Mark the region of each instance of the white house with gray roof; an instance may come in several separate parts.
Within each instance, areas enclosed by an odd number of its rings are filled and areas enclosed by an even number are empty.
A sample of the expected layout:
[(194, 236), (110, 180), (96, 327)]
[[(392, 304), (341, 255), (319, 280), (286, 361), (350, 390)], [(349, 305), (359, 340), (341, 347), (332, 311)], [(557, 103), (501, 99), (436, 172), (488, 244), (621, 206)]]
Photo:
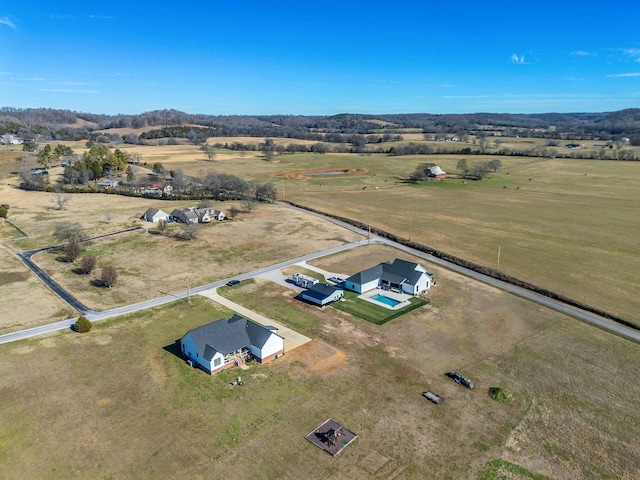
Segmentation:
[(242, 364), (249, 358), (253, 357), (262, 363), (276, 358), (284, 353), (284, 338), (278, 335), (275, 327), (262, 326), (234, 313), (232, 318), (228, 320), (224, 318), (191, 330), (184, 335), (180, 341), (182, 354), (194, 364), (211, 374)]
[(392, 263), (384, 262), (355, 274), (345, 280), (344, 284), (346, 289), (359, 293), (362, 293), (377, 288), (404, 293), (415, 296), (421, 293), (426, 292), (430, 289), (433, 283), (433, 274), (428, 273), (424, 267), (420, 264), (399, 259), (395, 259)]
[(161, 220), (169, 221), (170, 217), (167, 213), (160, 209), (150, 207), (140, 218), (146, 221), (155, 223)]

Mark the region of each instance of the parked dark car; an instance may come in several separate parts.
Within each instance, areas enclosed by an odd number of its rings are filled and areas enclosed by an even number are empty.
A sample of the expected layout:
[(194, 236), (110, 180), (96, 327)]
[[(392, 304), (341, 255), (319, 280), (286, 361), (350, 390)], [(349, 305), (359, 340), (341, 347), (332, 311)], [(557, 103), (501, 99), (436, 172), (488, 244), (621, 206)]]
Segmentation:
[(227, 286), (232, 287), (238, 285), (240, 282), (240, 280), (234, 279), (226, 283)]
[(472, 381), (459, 373), (455, 372), (447, 372), (445, 375), (457, 383), (467, 388), (472, 389), (474, 388), (474, 385)]
[(430, 401), (435, 404), (440, 404), (444, 402), (444, 398), (434, 393), (429, 391), (426, 391), (422, 393), (423, 396)]

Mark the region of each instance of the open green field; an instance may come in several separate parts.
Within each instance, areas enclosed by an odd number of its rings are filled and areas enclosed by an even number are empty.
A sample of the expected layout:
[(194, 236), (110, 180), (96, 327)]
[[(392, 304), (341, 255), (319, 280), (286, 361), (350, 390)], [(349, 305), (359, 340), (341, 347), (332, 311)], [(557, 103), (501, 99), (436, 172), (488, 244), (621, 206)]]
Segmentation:
[[(294, 300), (290, 290), (265, 281), (246, 282), (220, 293), (313, 337), (313, 341), (266, 365), (250, 364), (248, 370), (232, 369), (212, 378), (176, 357), (175, 341), (191, 328), (231, 314), (202, 297), (98, 324), (87, 335), (66, 332), (0, 346), (0, 478), (149, 478), (185, 476), (192, 478), (444, 478), (479, 478), (495, 459), (503, 472), (530, 472), (556, 479), (631, 478), (640, 470), (640, 445), (637, 437), (639, 384), (629, 379), (638, 378), (637, 345), (437, 267), (428, 266), (439, 282), (430, 295), (431, 303), (379, 327), (332, 308), (321, 310)], [(330, 416), (358, 434), (358, 440), (333, 459), (302, 437)], [(317, 265), (339, 271), (395, 255), (393, 249), (371, 245), (320, 260)], [(455, 369), (475, 380), (476, 390), (464, 390), (442, 374)], [(515, 393), (513, 403), (497, 403), (486, 394), (490, 386), (503, 386)], [(433, 405), (419, 395), (428, 388), (447, 399), (442, 405)], [(243, 388), (229, 384), (238, 374), (244, 378)], [(520, 473), (508, 478), (529, 478)]]
[[(477, 182), (452, 179), (415, 185), (397, 184), (393, 177), (408, 175), (419, 162), (437, 161), (445, 171), (454, 171), (458, 157), (356, 158), (356, 166), (368, 165), (371, 173), (361, 174), (328, 175), (299, 180), (279, 181), (279, 192), (284, 191), (286, 199), (324, 211), (363, 222), (425, 245), (489, 267), (498, 268), (498, 250), (500, 246), (500, 271), (640, 324), (640, 287), (635, 274), (640, 270), (640, 244), (636, 239), (640, 226), (640, 211), (637, 207), (637, 195), (640, 190), (640, 162), (519, 159), (503, 159), (503, 170)], [(316, 162), (301, 160), (297, 169), (320, 165)], [(328, 157), (323, 166), (339, 165), (335, 159)]]

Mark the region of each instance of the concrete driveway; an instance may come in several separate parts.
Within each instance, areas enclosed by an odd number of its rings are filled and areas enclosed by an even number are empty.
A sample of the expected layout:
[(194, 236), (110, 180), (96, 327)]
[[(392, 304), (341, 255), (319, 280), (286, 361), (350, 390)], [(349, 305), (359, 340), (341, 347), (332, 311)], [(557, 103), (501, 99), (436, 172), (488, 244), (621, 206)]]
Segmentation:
[(284, 338), (285, 354), (290, 351), (302, 345), (311, 341), (311, 339), (258, 313), (252, 311), (221, 296), (217, 292), (216, 288), (204, 291), (198, 293), (218, 303), (251, 320), (264, 326), (272, 326), (278, 329), (278, 334)]

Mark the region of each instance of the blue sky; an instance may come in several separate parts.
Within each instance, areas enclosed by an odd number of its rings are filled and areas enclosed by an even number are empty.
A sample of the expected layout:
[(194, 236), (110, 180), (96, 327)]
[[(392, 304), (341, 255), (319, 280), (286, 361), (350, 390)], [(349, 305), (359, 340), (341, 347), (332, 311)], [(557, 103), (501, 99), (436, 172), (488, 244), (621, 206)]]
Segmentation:
[(0, 106), (61, 108), (84, 112), (113, 114), (175, 108), (189, 113), (222, 114), (285, 114), (330, 115), (340, 113), (602, 112), (640, 106), (640, 4), (637, 0), (475, 1), (446, 2), (429, 0), (363, 1), (234, 1), (198, 0), (139, 2), (28, 1), (0, 5)]

